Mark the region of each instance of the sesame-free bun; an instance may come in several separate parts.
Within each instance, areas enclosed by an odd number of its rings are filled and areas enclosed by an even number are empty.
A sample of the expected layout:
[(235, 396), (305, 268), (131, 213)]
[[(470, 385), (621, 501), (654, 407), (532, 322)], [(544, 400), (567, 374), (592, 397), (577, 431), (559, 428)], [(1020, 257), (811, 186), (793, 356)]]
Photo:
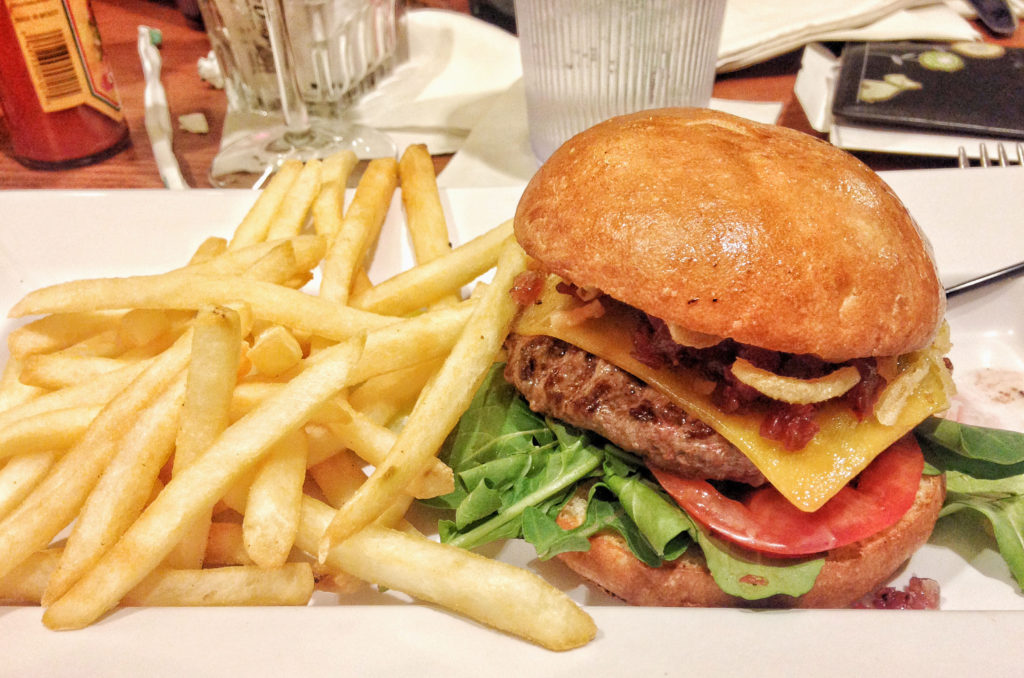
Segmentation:
[[(933, 529), (945, 497), (945, 476), (923, 476), (913, 505), (897, 523), (863, 540), (830, 551), (811, 590), (798, 598), (780, 595), (757, 601), (750, 601), (725, 594), (715, 583), (699, 550), (693, 546), (679, 559), (657, 568), (650, 567), (633, 556), (623, 539), (615, 534), (601, 533), (592, 537), (590, 551), (562, 553), (558, 557), (570, 568), (615, 596), (633, 605), (655, 606), (811, 608), (846, 608), (884, 585), (907, 559), (927, 541)], [(584, 519), (585, 499), (574, 497), (561, 512), (557, 521), (566, 529), (579, 524)]]
[(824, 142), (798, 132), (704, 109), (659, 109), (613, 118), (573, 137), (553, 154), (526, 187), (515, 216), (515, 234), (525, 250), (548, 270), (582, 287), (595, 287), (617, 299), (685, 329), (778, 351), (813, 354), (833, 363), (859, 357), (896, 355), (927, 346), (942, 319), (946, 302), (927, 243), (898, 198), (878, 176), (852, 156)]

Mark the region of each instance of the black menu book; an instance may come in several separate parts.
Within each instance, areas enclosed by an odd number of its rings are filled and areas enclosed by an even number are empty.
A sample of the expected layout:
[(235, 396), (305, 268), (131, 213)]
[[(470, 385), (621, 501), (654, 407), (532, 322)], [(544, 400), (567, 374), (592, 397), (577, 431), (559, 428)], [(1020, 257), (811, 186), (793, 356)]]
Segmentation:
[(841, 122), (882, 127), (910, 127), (949, 132), (1024, 139), (1024, 49), (977, 42), (951, 43), (892, 42), (852, 43), (844, 47), (832, 114)]

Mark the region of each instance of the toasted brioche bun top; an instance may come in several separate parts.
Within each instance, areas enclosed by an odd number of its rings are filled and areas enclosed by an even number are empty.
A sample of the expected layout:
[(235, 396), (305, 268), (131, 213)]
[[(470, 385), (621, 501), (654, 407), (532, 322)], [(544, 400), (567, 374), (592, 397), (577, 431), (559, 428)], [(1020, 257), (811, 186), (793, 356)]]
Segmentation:
[(559, 148), (530, 181), (516, 210), (515, 233), (525, 250), (548, 270), (582, 287), (595, 287), (617, 299), (685, 329), (778, 351), (813, 354), (833, 363), (859, 357), (898, 355), (928, 345), (944, 315), (945, 299), (926, 240), (895, 194), (875, 173), (847, 153), (805, 134), (704, 109), (659, 109), (613, 118), (577, 135)]

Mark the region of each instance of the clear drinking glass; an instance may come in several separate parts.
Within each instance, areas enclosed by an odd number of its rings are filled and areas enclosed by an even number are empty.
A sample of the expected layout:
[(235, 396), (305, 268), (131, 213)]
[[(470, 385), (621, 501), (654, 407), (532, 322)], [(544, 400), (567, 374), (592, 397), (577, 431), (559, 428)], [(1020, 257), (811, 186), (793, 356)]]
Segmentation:
[(516, 22), (520, 40), (531, 147), (541, 162), (572, 135), (616, 115), (665, 106), (707, 106), (710, 100), (726, 0), (515, 0)]
[(225, 75), (230, 105), (236, 110), (263, 114), (262, 125), (222, 149), (211, 167), (211, 182), (219, 186), (251, 186), (261, 184), (284, 160), (322, 158), (342, 149), (353, 150), (361, 159), (394, 155), (397, 147), (385, 133), (347, 121), (344, 113), (354, 94), (367, 86), (387, 65), (397, 46), (396, 0), (207, 0), (201, 5), (214, 49)]

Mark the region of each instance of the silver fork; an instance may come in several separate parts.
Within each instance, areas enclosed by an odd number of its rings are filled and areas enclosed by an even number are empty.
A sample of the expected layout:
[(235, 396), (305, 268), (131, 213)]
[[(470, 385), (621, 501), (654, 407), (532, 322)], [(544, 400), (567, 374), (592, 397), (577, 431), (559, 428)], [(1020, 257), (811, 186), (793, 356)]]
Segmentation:
[[(1024, 272), (1024, 260), (1003, 268), (946, 288), (946, 296), (952, 296)], [(1015, 164), (1024, 166), (1024, 142), (1017, 142), (1015, 146), (1015, 162), (1011, 161), (1003, 143), (997, 143), (997, 162), (999, 167), (1005, 167)], [(982, 168), (997, 166), (993, 164), (986, 144), (980, 144), (979, 163)], [(958, 164), (960, 168), (967, 168), (971, 167), (965, 148), (961, 146), (958, 150)]]
[[(996, 145), (996, 158), (994, 163), (987, 144), (979, 144), (979, 165), (982, 167), (990, 167), (995, 166), (1006, 167), (1014, 164), (1024, 166), (1024, 142), (1017, 142), (1014, 149), (1015, 157), (1011, 159), (1005, 145), (1001, 142)], [(960, 168), (967, 168), (971, 166), (971, 162), (964, 147), (960, 146), (958, 149), (958, 164)]]

